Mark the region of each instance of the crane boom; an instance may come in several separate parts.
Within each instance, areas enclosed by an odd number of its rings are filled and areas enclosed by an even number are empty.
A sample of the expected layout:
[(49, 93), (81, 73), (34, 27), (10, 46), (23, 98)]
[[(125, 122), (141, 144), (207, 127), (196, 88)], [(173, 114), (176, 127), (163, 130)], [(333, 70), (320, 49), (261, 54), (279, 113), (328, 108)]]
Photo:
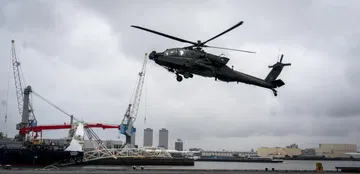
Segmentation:
[[(24, 112), (24, 93), (23, 82), (21, 81), (20, 68), (20, 63), (17, 58), (15, 46), (15, 41), (13, 40), (11, 41), (12, 45), (11, 53), (12, 55), (12, 61), (14, 77), (15, 86), (17, 101), (18, 105), (18, 109), (20, 116), (24, 117), (24, 115), (23, 110)], [(27, 103), (28, 109), (25, 110), (28, 111), (28, 114), (25, 114), (25, 116), (28, 118), (23, 118), (22, 120), (22, 124), (28, 124), (33, 125), (36, 121), (35, 115), (34, 115), (30, 101), (29, 101), (28, 105)]]
[(134, 95), (134, 99), (132, 103), (130, 103), (127, 109), (121, 124), (120, 133), (125, 135), (126, 137), (126, 144), (130, 144), (131, 142), (131, 136), (136, 130), (133, 126), (134, 123), (136, 119), (140, 103), (145, 76), (147, 60), (147, 53), (145, 53), (145, 56), (141, 72), (139, 72), (139, 78), (136, 87)]
[(22, 115), (23, 109), (23, 102), (24, 98), (23, 93), (23, 89), (21, 81), (20, 73), (19, 69), (20, 63), (17, 59), (15, 47), (14, 40), (12, 40), (12, 61), (14, 77), (15, 86), (16, 94), (18, 105), (18, 110), (20, 115)]

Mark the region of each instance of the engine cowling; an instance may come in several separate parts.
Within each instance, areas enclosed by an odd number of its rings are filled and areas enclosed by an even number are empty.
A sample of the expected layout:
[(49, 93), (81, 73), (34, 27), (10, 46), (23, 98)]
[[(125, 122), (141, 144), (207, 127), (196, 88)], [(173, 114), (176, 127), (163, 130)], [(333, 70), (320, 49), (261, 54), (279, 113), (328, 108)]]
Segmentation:
[(222, 66), (226, 65), (229, 61), (231, 59), (224, 57), (216, 56), (212, 55), (208, 55), (205, 57), (214, 63), (214, 64), (218, 66)]

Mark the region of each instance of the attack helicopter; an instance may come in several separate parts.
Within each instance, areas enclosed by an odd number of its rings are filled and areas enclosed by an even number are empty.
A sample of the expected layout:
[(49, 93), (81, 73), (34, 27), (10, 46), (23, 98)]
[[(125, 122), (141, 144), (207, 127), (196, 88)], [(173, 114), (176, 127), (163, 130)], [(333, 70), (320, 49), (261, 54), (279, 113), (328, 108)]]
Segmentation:
[(206, 52), (201, 48), (212, 48), (235, 51), (250, 53), (256, 53), (251, 51), (227, 48), (211, 46), (205, 44), (234, 29), (243, 24), (241, 20), (239, 23), (202, 43), (199, 39), (197, 42), (193, 42), (152, 30), (138, 26), (132, 25), (130, 26), (132, 27), (146, 31), (184, 43), (188, 43), (192, 44), (191, 46), (175, 48), (169, 48), (162, 52), (152, 51), (149, 55), (149, 59), (168, 70), (170, 72), (174, 73), (178, 82), (182, 81), (184, 76), (185, 79), (192, 78), (194, 74), (205, 77), (215, 78), (215, 81), (219, 80), (225, 82), (239, 82), (251, 85), (253, 85), (273, 90), (274, 96), (277, 96), (277, 91), (274, 89), (280, 87), (286, 84), (281, 79), (277, 79), (283, 69), (284, 66), (290, 66), (292, 63), (282, 63), (283, 58), (282, 54), (280, 60), (268, 68), (272, 68), (272, 69), (267, 76), (263, 79), (246, 74), (235, 70), (226, 65), (230, 59), (222, 55), (216, 55)]

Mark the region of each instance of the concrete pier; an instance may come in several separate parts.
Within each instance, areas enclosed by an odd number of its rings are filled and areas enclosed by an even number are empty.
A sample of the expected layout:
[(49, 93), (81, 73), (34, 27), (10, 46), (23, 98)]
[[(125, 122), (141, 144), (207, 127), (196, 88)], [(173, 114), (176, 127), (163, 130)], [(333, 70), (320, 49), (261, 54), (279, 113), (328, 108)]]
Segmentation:
[[(244, 171), (121, 171), (122, 174), (136, 174), (140, 173), (153, 174), (245, 174), (249, 173), (254, 174), (266, 174), (270, 172), (268, 172)], [(87, 171), (0, 171), (0, 173), (5, 174), (56, 174), (74, 174), (74, 172), (77, 174), (113, 174), (117, 174), (120, 172), (118, 171), (91, 171), (93, 172)], [(303, 172), (289, 172), (288, 173), (294, 174), (301, 173), (305, 173)], [(304, 172), (307, 173), (316, 174), (316, 172)], [(283, 172), (278, 172), (281, 173), (285, 173)]]
[[(145, 169), (141, 170), (140, 166), (137, 166), (136, 169), (128, 168), (130, 169), (110, 170), (104, 170), (100, 169), (92, 170), (65, 170), (67, 169), (55, 170), (18, 170), (14, 169), (10, 170), (0, 170), (0, 174), (74, 174), (72, 173), (81, 174), (113, 174), (118, 173), (135, 174), (139, 173), (154, 174), (179, 174), (177, 173), (184, 174), (222, 174), (248, 174), (246, 173), (255, 174), (260, 174), (283, 173), (287, 173), (291, 174), (304, 173), (314, 174), (319, 173), (314, 170), (307, 170), (303, 171), (295, 170), (277, 170), (273, 171), (257, 170), (210, 170), (198, 169), (200, 170), (192, 169)], [(320, 173), (340, 173), (335, 171), (324, 171)]]
[(173, 158), (139, 158), (130, 157), (126, 158), (121, 158), (115, 159), (111, 158), (101, 159), (92, 161), (88, 161), (81, 164), (84, 165), (105, 165), (116, 166), (120, 165), (125, 166), (134, 166), (132, 165), (141, 166), (150, 165), (155, 166), (153, 165), (157, 165), (184, 166), (194, 166), (194, 161), (193, 159)]

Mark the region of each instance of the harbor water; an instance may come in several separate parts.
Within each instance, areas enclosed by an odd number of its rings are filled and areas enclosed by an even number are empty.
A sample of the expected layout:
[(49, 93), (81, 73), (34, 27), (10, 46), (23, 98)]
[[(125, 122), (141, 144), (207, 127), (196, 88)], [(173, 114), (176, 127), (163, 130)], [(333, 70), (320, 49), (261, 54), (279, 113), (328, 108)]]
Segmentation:
[[(289, 160), (282, 163), (257, 163), (235, 162), (195, 162), (195, 166), (144, 166), (148, 169), (214, 169), (237, 170), (263, 170), (268, 167), (271, 171), (271, 168), (275, 168), (275, 170), (315, 170), (315, 164), (318, 162), (322, 163), (324, 170), (331, 171), (336, 171), (335, 167), (340, 166), (360, 166), (360, 161), (312, 161), (308, 160), (304, 161), (300, 160)], [(84, 166), (83, 169), (122, 169), (131, 168), (131, 166)]]

